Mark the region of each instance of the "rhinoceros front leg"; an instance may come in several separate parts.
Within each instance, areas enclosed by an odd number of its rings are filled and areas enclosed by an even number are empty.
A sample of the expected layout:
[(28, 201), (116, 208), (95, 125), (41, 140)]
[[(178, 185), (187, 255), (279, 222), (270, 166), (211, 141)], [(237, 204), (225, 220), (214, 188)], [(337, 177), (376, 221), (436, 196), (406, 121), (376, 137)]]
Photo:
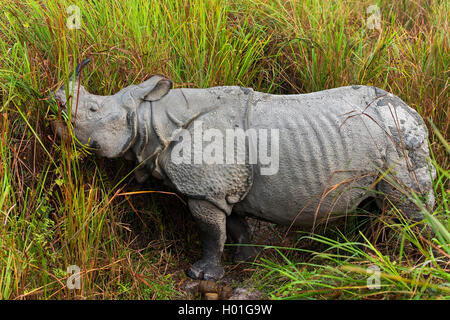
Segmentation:
[(225, 213), (209, 202), (202, 200), (190, 199), (188, 203), (191, 212), (196, 222), (199, 229), (203, 252), (203, 255), (201, 259), (193, 264), (191, 268), (187, 272), (188, 276), (195, 279), (214, 280), (218, 280), (224, 276), (224, 270), (221, 265), (221, 258), (226, 238), (226, 217)]

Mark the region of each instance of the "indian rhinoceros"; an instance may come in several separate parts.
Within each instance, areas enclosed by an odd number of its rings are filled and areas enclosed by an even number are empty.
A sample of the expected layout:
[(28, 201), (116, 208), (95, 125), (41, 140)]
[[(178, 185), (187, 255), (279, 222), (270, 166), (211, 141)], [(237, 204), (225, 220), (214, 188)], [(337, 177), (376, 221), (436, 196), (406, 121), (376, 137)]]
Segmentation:
[[(68, 104), (63, 86), (54, 93), (64, 111), (71, 111), (73, 130), (78, 141), (94, 149), (98, 155), (110, 158), (122, 156), (131, 157), (137, 161), (136, 177), (140, 183), (151, 175), (162, 180), (188, 199), (188, 206), (199, 228), (204, 255), (187, 272), (191, 278), (218, 280), (224, 275), (221, 258), (227, 235), (236, 244), (251, 244), (247, 216), (279, 224), (312, 227), (323, 221), (331, 221), (351, 213), (365, 198), (387, 199), (412, 220), (423, 219), (422, 210), (416, 206), (409, 195), (413, 192), (422, 198), (430, 208), (434, 203), (432, 183), (436, 170), (429, 162), (428, 132), (424, 122), (417, 112), (408, 106), (398, 97), (376, 87), (357, 85), (343, 87), (305, 94), (273, 95), (238, 86), (225, 86), (202, 89), (186, 88), (172, 89), (172, 81), (158, 74), (138, 85), (131, 85), (110, 96), (91, 95), (79, 82), (79, 75), (85, 59), (70, 78), (71, 98)], [(237, 248), (235, 256), (237, 260), (245, 260), (254, 254), (251, 246), (242, 245)], [(59, 125), (57, 131), (61, 136), (64, 131)]]

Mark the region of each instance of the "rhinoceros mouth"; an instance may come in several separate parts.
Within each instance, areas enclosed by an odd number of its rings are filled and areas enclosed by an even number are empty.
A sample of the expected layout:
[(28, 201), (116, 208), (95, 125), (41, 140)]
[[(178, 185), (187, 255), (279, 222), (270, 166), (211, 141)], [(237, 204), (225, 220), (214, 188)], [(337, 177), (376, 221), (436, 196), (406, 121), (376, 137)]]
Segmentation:
[[(71, 135), (67, 127), (67, 123), (63, 121), (60, 121), (56, 120), (51, 122), (52, 129), (61, 140), (68, 141), (71, 139)], [(87, 143), (83, 143), (80, 141), (75, 137), (73, 138), (74, 142), (76, 146), (76, 147), (86, 149), (90, 151), (95, 151), (93, 152), (100, 150), (100, 145), (96, 140), (90, 139), (89, 139)]]

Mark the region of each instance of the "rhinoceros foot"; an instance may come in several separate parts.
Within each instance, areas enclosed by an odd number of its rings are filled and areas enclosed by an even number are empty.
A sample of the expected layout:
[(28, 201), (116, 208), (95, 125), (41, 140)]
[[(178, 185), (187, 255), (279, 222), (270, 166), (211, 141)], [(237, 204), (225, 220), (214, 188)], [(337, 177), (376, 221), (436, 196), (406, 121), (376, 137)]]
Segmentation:
[(187, 275), (191, 278), (201, 280), (211, 280), (216, 281), (222, 278), (224, 274), (224, 269), (218, 264), (213, 264), (209, 261), (199, 260), (191, 266), (192, 267), (186, 271)]
[(248, 262), (253, 261), (253, 260), (256, 256), (258, 252), (258, 251), (255, 247), (249, 246), (239, 246), (233, 256), (233, 262), (235, 263), (244, 262)]

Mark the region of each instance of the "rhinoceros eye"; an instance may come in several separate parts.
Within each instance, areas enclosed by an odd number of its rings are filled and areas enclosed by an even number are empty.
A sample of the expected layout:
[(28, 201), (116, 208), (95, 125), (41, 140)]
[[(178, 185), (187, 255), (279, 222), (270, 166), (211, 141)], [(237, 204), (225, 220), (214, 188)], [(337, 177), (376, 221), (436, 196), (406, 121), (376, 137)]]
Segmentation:
[(98, 110), (99, 109), (97, 104), (95, 103), (91, 103), (89, 107), (89, 110), (92, 112), (97, 112)]

